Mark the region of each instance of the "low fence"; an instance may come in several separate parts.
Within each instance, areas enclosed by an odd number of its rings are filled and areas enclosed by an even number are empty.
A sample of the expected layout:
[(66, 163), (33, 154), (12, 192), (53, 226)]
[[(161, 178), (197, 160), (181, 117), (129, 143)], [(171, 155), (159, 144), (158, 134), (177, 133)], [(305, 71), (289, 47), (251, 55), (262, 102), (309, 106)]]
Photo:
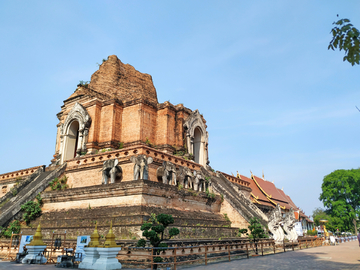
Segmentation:
[(160, 248), (148, 248), (126, 247), (122, 249), (117, 257), (122, 264), (127, 266), (148, 267), (154, 268), (155, 264), (159, 267), (172, 265), (176, 269), (178, 265), (185, 264), (203, 263), (206, 265), (211, 261), (217, 261), (225, 258), (226, 260), (248, 258), (251, 256), (261, 256), (283, 252), (303, 249), (313, 247), (322, 246), (323, 239), (304, 239), (294, 242), (284, 242), (279, 245), (272, 240), (259, 240), (256, 244), (252, 242), (234, 243), (211, 245), (187, 246)]
[[(199, 264), (203, 263), (206, 265), (210, 262), (225, 260), (248, 258), (251, 256), (261, 256), (321, 246), (327, 242), (321, 238), (302, 238), (295, 242), (284, 242), (281, 244), (277, 244), (272, 240), (259, 240), (256, 244), (247, 240), (240, 240), (226, 243), (212, 244), (205, 244), (185, 246), (172, 246), (165, 248), (149, 248), (123, 247), (116, 258), (125, 266), (150, 267), (153, 269), (155, 265), (160, 266), (173, 266), (175, 270), (178, 265), (187, 264)], [(60, 248), (54, 245), (54, 241), (48, 239), (44, 242), (48, 245), (43, 255), (48, 259), (48, 263), (55, 263), (57, 256), (65, 253), (67, 248), (76, 249), (76, 240), (67, 240), (62, 243)], [(15, 258), (18, 251), (18, 246), (14, 245), (10, 240), (2, 240), (0, 243), (0, 257), (12, 260)]]

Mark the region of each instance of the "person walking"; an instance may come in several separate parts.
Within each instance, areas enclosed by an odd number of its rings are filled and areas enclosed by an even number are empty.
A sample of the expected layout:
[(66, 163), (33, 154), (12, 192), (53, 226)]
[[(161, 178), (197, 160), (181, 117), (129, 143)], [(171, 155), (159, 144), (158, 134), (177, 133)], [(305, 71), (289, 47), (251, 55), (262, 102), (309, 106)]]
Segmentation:
[(359, 243), (359, 248), (360, 246), (360, 230), (357, 236)]

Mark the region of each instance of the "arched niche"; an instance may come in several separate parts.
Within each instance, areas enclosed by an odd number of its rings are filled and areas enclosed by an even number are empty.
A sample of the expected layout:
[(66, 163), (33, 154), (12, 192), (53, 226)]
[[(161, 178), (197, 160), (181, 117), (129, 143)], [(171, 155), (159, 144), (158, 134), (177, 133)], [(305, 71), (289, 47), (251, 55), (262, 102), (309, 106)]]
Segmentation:
[(206, 126), (203, 121), (201, 116), (197, 109), (184, 121), (184, 126), (186, 138), (186, 144), (188, 152), (194, 156), (194, 161), (204, 166), (209, 163), (208, 156), (208, 134), (206, 130)]
[(60, 137), (61, 141), (60, 143), (59, 158), (60, 164), (64, 163), (65, 161), (81, 155), (81, 153), (86, 152), (86, 148), (87, 138), (89, 130), (91, 123), (91, 118), (86, 110), (83, 106), (76, 102), (70, 111), (64, 122), (60, 127)]
[(76, 157), (76, 153), (78, 145), (79, 135), (79, 125), (78, 121), (74, 120), (75, 121), (72, 121), (68, 128), (67, 136), (65, 137), (64, 160), (65, 161)]

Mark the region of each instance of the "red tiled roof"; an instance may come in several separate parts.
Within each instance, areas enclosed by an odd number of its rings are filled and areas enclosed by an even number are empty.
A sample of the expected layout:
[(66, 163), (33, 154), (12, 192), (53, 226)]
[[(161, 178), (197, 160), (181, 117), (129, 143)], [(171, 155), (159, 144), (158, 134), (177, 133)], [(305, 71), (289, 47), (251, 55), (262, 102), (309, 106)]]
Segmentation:
[(290, 209), (290, 206), (288, 202), (281, 194), (273, 183), (263, 179), (256, 176), (252, 175), (253, 180), (255, 180), (259, 186), (262, 193), (266, 193), (264, 195), (266, 196), (269, 201), (273, 203), (273, 205), (279, 204), (283, 209)]
[(290, 196), (286, 195), (283, 190), (277, 188), (273, 183), (262, 178), (256, 176), (252, 174), (251, 179), (243, 175), (237, 175), (244, 181), (250, 183), (250, 188), (252, 189), (251, 196), (252, 201), (261, 205), (267, 205), (265, 206), (275, 207), (277, 203), (284, 209), (290, 210), (291, 206), (294, 210), (296, 220), (299, 219), (299, 216), (309, 218), (302, 212), (297, 212), (299, 209), (291, 199)]
[(249, 182), (250, 183), (250, 187), (252, 190), (251, 197), (256, 199), (255, 203), (259, 203), (260, 205), (264, 205), (274, 207), (274, 206), (266, 197), (257, 186), (252, 179), (245, 177), (247, 176), (240, 175), (241, 179), (243, 179)]

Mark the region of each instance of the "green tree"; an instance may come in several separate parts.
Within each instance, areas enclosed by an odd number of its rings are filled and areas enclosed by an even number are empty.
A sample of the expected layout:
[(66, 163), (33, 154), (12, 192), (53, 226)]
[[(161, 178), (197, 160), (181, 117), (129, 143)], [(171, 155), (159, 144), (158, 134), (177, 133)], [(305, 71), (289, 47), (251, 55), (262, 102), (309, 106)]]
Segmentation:
[[(140, 228), (143, 232), (143, 236), (150, 241), (151, 246), (158, 248), (158, 247), (166, 249), (169, 246), (165, 243), (162, 243), (162, 241), (168, 240), (175, 236), (179, 234), (179, 229), (174, 227), (169, 230), (167, 239), (164, 238), (164, 234), (165, 230), (169, 225), (174, 223), (174, 219), (171, 215), (163, 214), (158, 214), (157, 216), (152, 212), (149, 222), (145, 222)], [(146, 243), (146, 239), (140, 239), (137, 244), (138, 247), (145, 247)], [(162, 249), (154, 249), (153, 255), (159, 255)], [(154, 262), (161, 262), (163, 261), (161, 257), (154, 257)], [(154, 269), (157, 269), (157, 265), (154, 265)]]
[(17, 220), (15, 220), (11, 222), (7, 228), (0, 227), (0, 236), (3, 236), (7, 238), (11, 238), (12, 233), (17, 234), (19, 234), (21, 229), (21, 226), (19, 221)]
[(333, 23), (335, 26), (331, 31), (333, 37), (328, 47), (328, 48), (333, 50), (337, 49), (345, 51), (345, 55), (342, 61), (347, 61), (353, 65), (360, 63), (360, 42), (359, 37), (360, 33), (358, 29), (351, 24), (349, 19), (341, 19)]
[(316, 208), (313, 212), (313, 219), (316, 226), (325, 225), (321, 223), (320, 224), (320, 220), (327, 220), (329, 221), (325, 224), (327, 229), (333, 232), (336, 232), (339, 227), (339, 231), (343, 226), (343, 222), (335, 217), (330, 216), (324, 209), (320, 208)]
[[(257, 255), (258, 253), (258, 243), (260, 239), (264, 238), (268, 238), (268, 236), (265, 232), (263, 225), (260, 222), (256, 217), (252, 218), (251, 218), (249, 223), (248, 229), (239, 229), (239, 233), (238, 236), (240, 236), (243, 234), (247, 235), (250, 241), (254, 243), (255, 245), (255, 251)], [(250, 234), (248, 232), (249, 230)]]
[[(326, 209), (325, 212), (331, 216), (332, 224), (343, 231), (349, 231), (354, 229), (354, 222), (360, 214), (360, 169), (352, 169), (350, 170), (337, 170), (324, 177), (322, 185), (322, 192), (319, 199), (322, 201)], [(357, 230), (355, 225), (355, 231)]]

